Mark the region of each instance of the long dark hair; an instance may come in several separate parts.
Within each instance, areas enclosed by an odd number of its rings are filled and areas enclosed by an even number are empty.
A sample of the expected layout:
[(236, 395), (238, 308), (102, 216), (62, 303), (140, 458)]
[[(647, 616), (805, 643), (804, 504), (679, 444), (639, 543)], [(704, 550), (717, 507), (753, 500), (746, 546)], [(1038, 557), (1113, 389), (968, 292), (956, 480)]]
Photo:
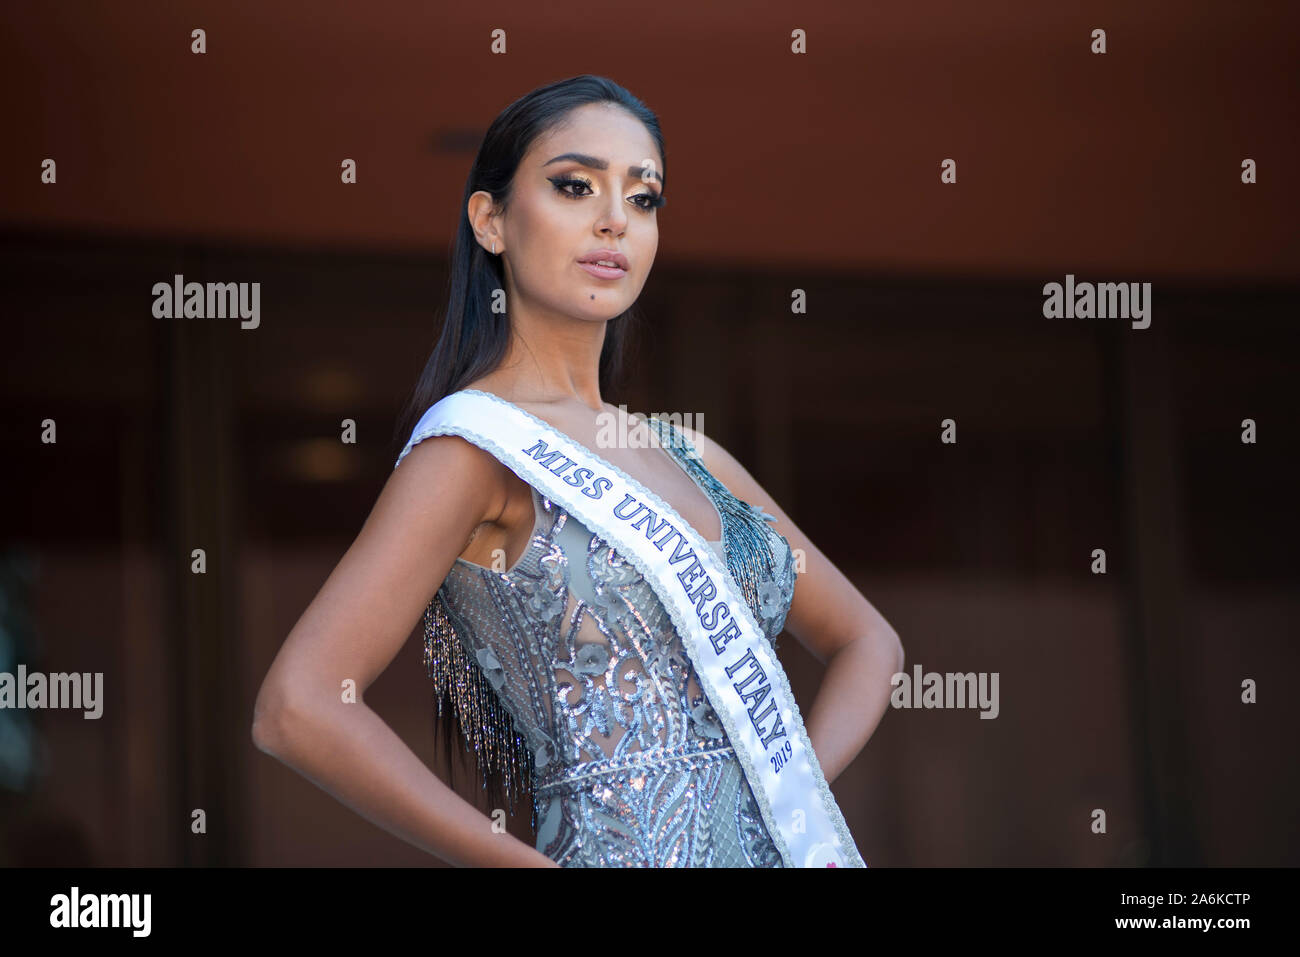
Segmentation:
[[(494, 370), (504, 360), (509, 343), (509, 315), (493, 312), (490, 305), (494, 290), (506, 286), (501, 257), (484, 250), (473, 233), (468, 214), (468, 199), (480, 189), (489, 192), (496, 203), (504, 206), (510, 200), (512, 180), (522, 159), (536, 138), (560, 124), (572, 109), (591, 103), (608, 102), (618, 105), (642, 122), (657, 146), (662, 163), (666, 161), (662, 134), (657, 116), (622, 86), (604, 77), (584, 74), (537, 88), (506, 107), (488, 127), (466, 182), (450, 269), (448, 301), (440, 334), (397, 424), (390, 461), (395, 460), (423, 413), (434, 403)], [(634, 306), (608, 321), (599, 364), (599, 383), (603, 395), (614, 389), (620, 379), (630, 322), (635, 319)], [(455, 720), (447, 714), (434, 722), (439, 728), (453, 783), (455, 778)], [(496, 807), (504, 802), (503, 771), (498, 767), (485, 777), (486, 791)]]
[[(494, 370), (504, 360), (509, 343), (509, 313), (496, 313), (489, 307), (494, 290), (506, 287), (500, 255), (492, 255), (477, 242), (468, 216), (468, 200), (476, 191), (485, 190), (503, 207), (510, 199), (512, 181), (520, 162), (536, 138), (560, 124), (572, 109), (591, 103), (609, 102), (620, 106), (642, 122), (656, 143), (662, 162), (666, 163), (663, 138), (657, 116), (625, 88), (605, 77), (583, 74), (539, 87), (507, 106), (488, 127), (466, 182), (450, 268), (449, 295), (441, 333), (397, 423), (391, 460), (401, 451), (420, 417), (432, 404)], [(602, 394), (614, 388), (621, 375), (629, 324), (634, 318), (634, 307), (608, 321), (598, 371)]]

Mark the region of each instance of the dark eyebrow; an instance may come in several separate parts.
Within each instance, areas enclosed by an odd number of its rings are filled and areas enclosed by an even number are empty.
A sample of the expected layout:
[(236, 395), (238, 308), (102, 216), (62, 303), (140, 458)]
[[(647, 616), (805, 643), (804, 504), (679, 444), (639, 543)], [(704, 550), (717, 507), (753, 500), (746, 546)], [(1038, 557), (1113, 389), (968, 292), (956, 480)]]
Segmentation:
[[(564, 161), (574, 161), (590, 168), (601, 170), (607, 169), (609, 164), (606, 160), (580, 153), (570, 152), (555, 157), (543, 164), (545, 166)], [(640, 179), (645, 167), (641, 166), (630, 166), (626, 172), (629, 177)], [(652, 173), (654, 178), (658, 179), (661, 185), (665, 185), (664, 177), (655, 169)]]

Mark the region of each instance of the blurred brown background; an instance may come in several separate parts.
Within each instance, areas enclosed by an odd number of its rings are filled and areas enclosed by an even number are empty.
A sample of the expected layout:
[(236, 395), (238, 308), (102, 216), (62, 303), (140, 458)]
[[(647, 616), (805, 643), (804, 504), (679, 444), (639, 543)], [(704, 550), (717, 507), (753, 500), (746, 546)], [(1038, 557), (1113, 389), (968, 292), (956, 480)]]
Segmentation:
[[(1, 670), (105, 672), (105, 713), (0, 711), (0, 863), (29, 864), (437, 865), (252, 746), (252, 701), (272, 656), (362, 525), (389, 472), (393, 420), (435, 340), (460, 195), (482, 130), (509, 101), (546, 82), (585, 71), (611, 76), (659, 113), (668, 146), (659, 258), (639, 305), (645, 321), (625, 391), (605, 398), (638, 411), (693, 411), (901, 632), (909, 670), (999, 672), (1002, 712), (893, 710), (833, 790), (870, 865), (1300, 864), (1296, 818), (1297, 458), (1297, 8), (1287, 4), (836, 3), (620, 6), (561, 11), (520, 2), (462, 6), (340, 2), (7, 4), (0, 16), (6, 147), (0, 154), (0, 240), (5, 274)], [(151, 286), (177, 273), (197, 282), (261, 282), (262, 326), (243, 331), (235, 320), (153, 319)], [(1070, 273), (1079, 281), (1152, 282), (1153, 320), (1146, 331), (1118, 319), (1043, 319), (1041, 287)], [(417, 634), (366, 697), (436, 769), (430, 691)], [(805, 711), (820, 679), (814, 659), (788, 638), (781, 654)], [(190, 548), (207, 548), (208, 574), (189, 574)], [(358, 421), (358, 445), (337, 442), (342, 418)], [(809, 314), (790, 315), (791, 289), (807, 291)], [(208, 834), (190, 834), (191, 809), (207, 810)], [(958, 421), (958, 444), (939, 443), (942, 419)], [(808, 54), (790, 53), (791, 30), (807, 30)], [(1107, 810), (1107, 834), (1090, 832), (1092, 808)], [(958, 183), (939, 182), (943, 159), (958, 161)], [(344, 159), (358, 162), (358, 184), (339, 183)], [(57, 420), (58, 444), (40, 443), (44, 418)], [(1240, 703), (1246, 678), (1259, 682), (1259, 703)], [(206, 30), (207, 54), (190, 53), (192, 29)], [(1108, 574), (1090, 572), (1094, 548), (1106, 549)], [(1106, 30), (1108, 53), (1090, 53), (1092, 30)], [(1258, 184), (1241, 183), (1243, 159), (1258, 163)], [(1244, 418), (1258, 423), (1257, 445), (1240, 441)], [(496, 28), (506, 30), (507, 53), (488, 52)], [(40, 182), (45, 159), (57, 162), (57, 185)], [(530, 841), (526, 806), (510, 827)]]

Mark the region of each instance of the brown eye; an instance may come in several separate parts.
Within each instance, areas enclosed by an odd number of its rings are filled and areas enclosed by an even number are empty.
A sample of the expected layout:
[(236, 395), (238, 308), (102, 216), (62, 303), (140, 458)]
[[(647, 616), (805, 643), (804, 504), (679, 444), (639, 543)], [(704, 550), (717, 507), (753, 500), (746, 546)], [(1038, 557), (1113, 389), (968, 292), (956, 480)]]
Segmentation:
[(590, 190), (590, 182), (585, 180), (573, 177), (554, 177), (549, 179), (554, 186), (557, 193), (572, 199), (582, 198), (582, 196), (569, 192), (567, 187), (574, 186), (579, 186)]

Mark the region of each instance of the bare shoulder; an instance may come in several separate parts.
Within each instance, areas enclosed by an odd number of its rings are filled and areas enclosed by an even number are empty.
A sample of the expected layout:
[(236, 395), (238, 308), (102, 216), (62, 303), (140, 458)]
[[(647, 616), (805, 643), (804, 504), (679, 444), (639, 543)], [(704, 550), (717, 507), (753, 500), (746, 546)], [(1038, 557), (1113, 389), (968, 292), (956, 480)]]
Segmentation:
[(500, 462), (488, 452), (459, 435), (448, 434), (430, 436), (422, 439), (410, 448), (396, 467), (397, 472), (411, 465), (418, 470), (426, 470), (440, 466), (451, 467), (474, 478), (483, 478), (496, 471)]
[(458, 435), (438, 435), (423, 439), (410, 449), (396, 468), (390, 481), (404, 491), (403, 497), (414, 497), (432, 508), (468, 510), (477, 523), (492, 521), (504, 511), (508, 495), (505, 466), (489, 452)]

